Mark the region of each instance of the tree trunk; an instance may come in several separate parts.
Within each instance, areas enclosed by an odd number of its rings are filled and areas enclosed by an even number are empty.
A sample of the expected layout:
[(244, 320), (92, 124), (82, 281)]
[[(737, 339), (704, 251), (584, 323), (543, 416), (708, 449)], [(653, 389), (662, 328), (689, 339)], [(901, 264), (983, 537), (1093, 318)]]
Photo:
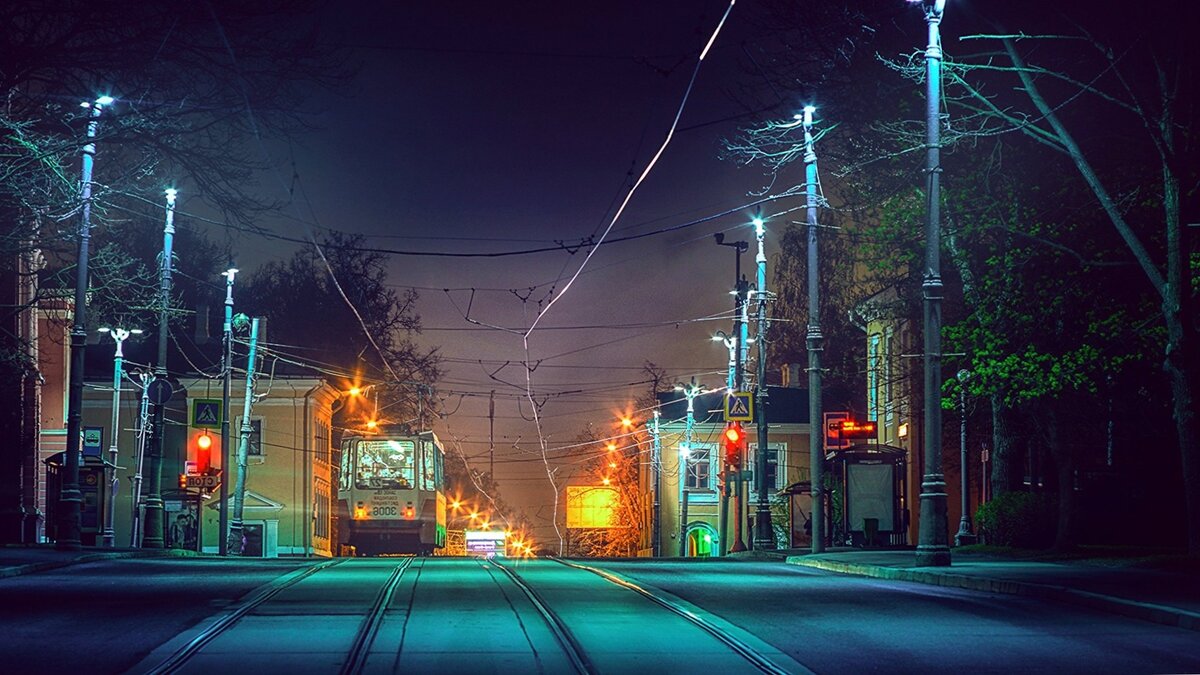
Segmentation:
[(1069, 550), (1077, 544), (1077, 507), (1074, 488), (1076, 463), (1071, 445), (1062, 443), (1062, 437), (1058, 416), (1051, 403), (1047, 403), (1040, 418), (1043, 439), (1049, 455), (1054, 463), (1057, 494), (1057, 526), (1053, 548), (1060, 551)]
[(1005, 492), (1021, 490), (1021, 477), (1020, 473), (1021, 459), (1019, 455), (1020, 448), (1013, 436), (1014, 419), (1015, 415), (1013, 410), (1005, 404), (999, 394), (993, 394), (990, 399), (993, 419), (993, 440), (991, 480), (993, 498)]

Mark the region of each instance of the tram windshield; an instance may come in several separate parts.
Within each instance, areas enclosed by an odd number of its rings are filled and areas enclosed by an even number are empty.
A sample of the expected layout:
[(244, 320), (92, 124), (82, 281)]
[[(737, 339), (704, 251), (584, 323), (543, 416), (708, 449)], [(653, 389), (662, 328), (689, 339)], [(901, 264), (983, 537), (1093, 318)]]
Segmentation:
[(355, 484), (357, 489), (411, 489), (415, 483), (415, 445), (412, 440), (362, 440), (357, 445), (357, 467), (355, 477)]

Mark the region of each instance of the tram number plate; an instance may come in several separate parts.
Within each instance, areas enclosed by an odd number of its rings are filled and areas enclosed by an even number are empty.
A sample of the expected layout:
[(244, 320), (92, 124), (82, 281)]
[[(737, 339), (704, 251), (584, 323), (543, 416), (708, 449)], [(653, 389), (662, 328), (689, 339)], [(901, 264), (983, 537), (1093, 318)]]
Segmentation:
[(388, 516), (399, 516), (399, 508), (396, 506), (392, 506), (372, 505), (370, 512), (371, 517)]

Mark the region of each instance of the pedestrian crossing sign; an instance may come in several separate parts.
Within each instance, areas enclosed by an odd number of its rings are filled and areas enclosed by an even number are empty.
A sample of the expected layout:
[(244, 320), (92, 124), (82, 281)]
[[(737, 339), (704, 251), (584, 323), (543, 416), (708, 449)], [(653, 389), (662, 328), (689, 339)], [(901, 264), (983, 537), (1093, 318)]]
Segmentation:
[(753, 401), (751, 392), (731, 392), (725, 397), (724, 418), (726, 422), (731, 422), (735, 421), (748, 422), (753, 421)]
[(220, 428), (222, 423), (222, 400), (218, 399), (193, 399), (191, 410), (192, 414), (191, 426), (199, 428)]

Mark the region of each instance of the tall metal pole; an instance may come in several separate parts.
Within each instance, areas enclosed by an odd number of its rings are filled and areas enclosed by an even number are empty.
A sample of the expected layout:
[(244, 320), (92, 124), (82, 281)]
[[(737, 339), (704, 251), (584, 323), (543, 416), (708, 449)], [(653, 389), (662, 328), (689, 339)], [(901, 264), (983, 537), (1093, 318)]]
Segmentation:
[[(145, 508), (145, 532), (142, 546), (155, 549), (164, 547), (163, 504), (161, 493), (163, 450), (165, 430), (165, 403), (155, 403), (153, 415), (153, 429), (151, 437), (148, 491)], [(171, 286), (172, 254), (173, 238), (175, 231), (173, 222), (177, 192), (172, 188), (166, 190), (166, 215), (164, 227), (163, 252), (160, 271), (160, 299), (157, 351), (157, 358), (154, 371), (156, 380), (166, 381), (168, 372), (166, 367), (168, 336), (168, 321)]]
[(110, 329), (106, 327), (98, 330), (102, 332), (110, 332), (115, 342), (112, 408), (110, 431), (109, 464), (105, 469), (108, 476), (109, 492), (107, 496), (107, 505), (102, 538), (102, 547), (111, 548), (115, 546), (114, 530), (116, 495), (119, 484), (119, 479), (117, 474), (120, 396), (122, 379), (123, 353), (123, 342), (132, 334), (141, 334), (141, 329), (127, 330), (123, 328)]
[(150, 378), (148, 373), (142, 372), (140, 376), (142, 393), (140, 399), (137, 435), (136, 464), (131, 493), (132, 516), (131, 541), (131, 546), (137, 548), (141, 546), (144, 506), (142, 499), (143, 468), (147, 441), (149, 400), (149, 386)]
[(688, 457), (692, 449), (692, 443), (694, 424), (694, 398), (705, 392), (704, 385), (697, 385), (693, 376), (689, 385), (676, 385), (675, 390), (684, 392), (687, 404), (687, 409), (684, 444), (680, 448), (678, 465), (679, 469), (680, 516), (679, 525), (679, 557), (685, 557), (687, 553), (687, 525), (686, 520), (687, 508), (687, 492), (685, 487)]
[(756, 474), (758, 495), (753, 542), (755, 550), (773, 550), (776, 546), (767, 492), (773, 487), (768, 484), (767, 476), (768, 458), (768, 422), (764, 411), (768, 395), (766, 383), (766, 339), (767, 333), (766, 306), (769, 296), (766, 286), (766, 259), (764, 247), (764, 222), (757, 216), (754, 220), (757, 246), (757, 333), (756, 338), (758, 358), (757, 367), (757, 383), (755, 411), (757, 430)]
[(81, 420), (86, 334), (86, 305), (89, 276), (88, 272), (93, 163), (96, 149), (94, 140), (103, 106), (112, 102), (112, 98), (104, 97), (92, 103), (84, 102), (82, 106), (91, 108), (86, 134), (88, 141), (82, 149), (81, 212), (77, 260), (77, 270), (71, 335), (66, 448), (62, 474), (58, 510), (58, 525), (55, 539), (58, 550), (80, 550), (81, 513), (82, 497), (79, 484), (81, 441)]
[(948, 566), (952, 562), (948, 543), (947, 498), (945, 479), (941, 469), (942, 429), (940, 398), (941, 374), (942, 281), (940, 275), (940, 68), (942, 56), (939, 31), (945, 0), (923, 0), (928, 32), (928, 45), (925, 53), (927, 89), (927, 158), (926, 171), (928, 180), (925, 267), (922, 287), (924, 316), (924, 443), (925, 473), (921, 484), (919, 529), (916, 562), (917, 566)]
[(653, 515), (652, 536), (653, 558), (661, 557), (661, 483), (662, 477), (661, 454), (661, 445), (659, 429), (660, 411), (656, 408), (653, 412), (652, 441), (653, 496)]
[(958, 532), (955, 537), (955, 546), (962, 546), (976, 543), (976, 538), (972, 530), (972, 524), (970, 514), (969, 485), (969, 472), (967, 446), (966, 384), (971, 376), (971, 371), (962, 369), (957, 372), (956, 376), (960, 386), (960, 449), (961, 499), (961, 515)]
[(226, 278), (226, 296), (224, 306), (223, 339), (223, 366), (221, 440), (221, 479), (219, 493), (218, 553), (222, 556), (228, 555), (229, 500), (230, 495), (229, 480), (232, 474), (230, 463), (230, 424), (229, 420), (232, 366), (232, 335), (233, 297), (232, 293), (235, 276), (239, 270), (231, 267), (221, 275)]
[(237, 457), (237, 467), (238, 471), (235, 490), (233, 511), (228, 538), (228, 548), (236, 555), (244, 554), (243, 523), (243, 512), (246, 487), (247, 459), (249, 442), (252, 429), (250, 418), (252, 409), (253, 391), (259, 320), (255, 317), (251, 322), (251, 330), (242, 420)]
[(823, 350), (823, 336), (820, 326), (820, 298), (817, 200), (816, 189), (818, 178), (812, 131), (814, 107), (805, 106), (803, 116), (803, 123), (805, 143), (806, 183), (807, 262), (808, 317), (806, 339), (808, 358), (810, 447), (811, 525), (811, 553), (822, 553), (825, 549), (825, 510), (824, 469), (825, 453), (824, 442), (821, 357)]

